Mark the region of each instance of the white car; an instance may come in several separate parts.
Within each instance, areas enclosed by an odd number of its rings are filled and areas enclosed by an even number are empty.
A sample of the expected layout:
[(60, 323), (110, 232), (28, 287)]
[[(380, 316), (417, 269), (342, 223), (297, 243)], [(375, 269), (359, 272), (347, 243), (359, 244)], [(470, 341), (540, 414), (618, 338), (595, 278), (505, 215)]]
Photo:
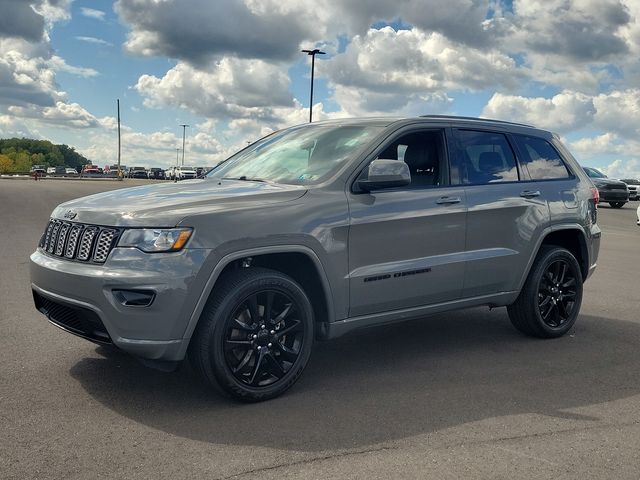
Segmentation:
[(195, 179), (197, 176), (196, 170), (194, 167), (186, 166), (179, 166), (175, 168), (174, 173), (175, 177), (179, 180), (190, 179)]
[(54, 167), (48, 167), (46, 171), (47, 175), (54, 174), (56, 173), (56, 168)]
[(65, 175), (78, 175), (78, 172), (73, 168), (65, 168)]
[(636, 179), (623, 179), (622, 181), (627, 184), (627, 187), (629, 191), (629, 200), (640, 200), (640, 180)]

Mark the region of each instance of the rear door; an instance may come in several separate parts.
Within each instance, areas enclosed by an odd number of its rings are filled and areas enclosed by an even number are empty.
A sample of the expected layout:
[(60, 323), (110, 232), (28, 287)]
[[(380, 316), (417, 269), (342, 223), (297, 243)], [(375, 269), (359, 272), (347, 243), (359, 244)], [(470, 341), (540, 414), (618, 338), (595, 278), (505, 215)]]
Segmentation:
[(518, 166), (513, 146), (506, 134), (500, 131), (465, 129), (454, 129), (454, 151), (452, 155), (452, 182), (464, 186), (468, 207), (467, 214), (465, 274), (462, 297), (467, 298), (511, 291), (517, 289), (523, 272), (526, 268), (535, 245), (535, 241), (549, 221), (549, 212), (546, 201), (536, 187), (523, 182), (525, 174)]
[(449, 186), (445, 129), (419, 129), (397, 133), (369, 159), (382, 158), (403, 161), (408, 164), (412, 177), (411, 186), (369, 192), (348, 191), (350, 218), (349, 250), (350, 317), (450, 301), (460, 297), (463, 284), (466, 204), (464, 188)]

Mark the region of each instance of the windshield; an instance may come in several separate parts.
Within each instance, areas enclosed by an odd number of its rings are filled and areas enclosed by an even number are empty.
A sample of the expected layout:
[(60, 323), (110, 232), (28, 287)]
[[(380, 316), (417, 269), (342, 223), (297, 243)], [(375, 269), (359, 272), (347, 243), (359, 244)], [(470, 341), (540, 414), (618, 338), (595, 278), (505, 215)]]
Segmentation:
[(216, 167), (206, 175), (211, 178), (264, 181), (291, 184), (313, 184), (321, 182), (337, 171), (342, 165), (365, 145), (380, 131), (383, 127), (369, 126), (307, 125), (280, 131), (266, 137), (238, 153)]
[(584, 170), (590, 178), (606, 178), (608, 177), (596, 169), (592, 168), (585, 167)]

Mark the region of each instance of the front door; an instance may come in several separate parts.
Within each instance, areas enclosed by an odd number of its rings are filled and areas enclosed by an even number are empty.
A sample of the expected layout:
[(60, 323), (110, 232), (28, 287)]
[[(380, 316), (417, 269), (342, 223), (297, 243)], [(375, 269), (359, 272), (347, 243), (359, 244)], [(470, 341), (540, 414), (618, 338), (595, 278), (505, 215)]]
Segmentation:
[(350, 317), (450, 301), (460, 297), (463, 284), (464, 264), (466, 202), (464, 187), (450, 187), (446, 152), (444, 129), (414, 131), (398, 135), (382, 148), (374, 158), (394, 159), (408, 163), (412, 178), (410, 186), (366, 193), (348, 193), (350, 214), (349, 253)]

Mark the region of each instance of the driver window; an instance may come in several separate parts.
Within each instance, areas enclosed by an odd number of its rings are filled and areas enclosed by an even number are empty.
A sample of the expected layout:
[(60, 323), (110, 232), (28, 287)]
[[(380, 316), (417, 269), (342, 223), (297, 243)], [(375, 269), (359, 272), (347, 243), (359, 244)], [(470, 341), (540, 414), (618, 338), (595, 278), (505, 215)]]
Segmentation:
[(411, 183), (407, 188), (425, 188), (438, 186), (442, 184), (442, 177), (445, 171), (443, 167), (444, 159), (444, 147), (443, 136), (440, 131), (423, 131), (408, 134), (396, 139), (379, 154), (377, 158), (404, 161), (409, 167), (411, 175)]

